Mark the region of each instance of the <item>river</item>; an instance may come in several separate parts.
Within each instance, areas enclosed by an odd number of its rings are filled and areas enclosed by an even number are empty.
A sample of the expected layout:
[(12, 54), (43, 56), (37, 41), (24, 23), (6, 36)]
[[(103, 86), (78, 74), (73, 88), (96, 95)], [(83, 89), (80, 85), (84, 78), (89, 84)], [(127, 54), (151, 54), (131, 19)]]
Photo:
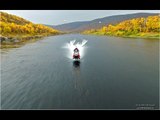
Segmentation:
[[(159, 40), (129, 38), (98, 36), (91, 35), (71, 34), (47, 37), (42, 40), (32, 43), (27, 44), (19, 48), (15, 48), (10, 50), (1, 50), (1, 109), (110, 109), (138, 109), (143, 106), (147, 109), (159, 109), (159, 44)], [(81, 42), (84, 38), (88, 41), (86, 45), (83, 57), (78, 64), (68, 57), (69, 50), (64, 47), (66, 43), (75, 39)]]

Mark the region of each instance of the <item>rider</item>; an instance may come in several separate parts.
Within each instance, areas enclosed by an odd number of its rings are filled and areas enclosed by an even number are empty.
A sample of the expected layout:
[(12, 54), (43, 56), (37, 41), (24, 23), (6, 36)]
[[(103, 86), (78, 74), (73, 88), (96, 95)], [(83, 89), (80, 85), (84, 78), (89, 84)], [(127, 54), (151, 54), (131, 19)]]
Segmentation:
[(78, 52), (79, 51), (78, 48), (76, 48), (73, 50)]

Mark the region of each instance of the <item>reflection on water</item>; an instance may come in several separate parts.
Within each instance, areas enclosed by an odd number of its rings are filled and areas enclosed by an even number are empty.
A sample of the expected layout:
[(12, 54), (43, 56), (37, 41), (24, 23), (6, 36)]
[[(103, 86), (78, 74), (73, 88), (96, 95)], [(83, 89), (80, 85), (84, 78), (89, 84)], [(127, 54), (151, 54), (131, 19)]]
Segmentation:
[(84, 99), (84, 96), (88, 96), (89, 95), (89, 91), (87, 87), (86, 86), (86, 80), (85, 80), (81, 77), (84, 75), (82, 75), (80, 67), (81, 63), (79, 60), (75, 60), (74, 62), (73, 60), (73, 67), (74, 81), (73, 79), (74, 83), (74, 88), (77, 95), (79, 95), (79, 102), (85, 102), (83, 101), (88, 102), (87, 99)]
[(76, 60), (77, 61), (73, 61), (73, 65), (75, 68), (79, 68), (80, 66), (80, 61)]
[[(76, 89), (80, 89), (79, 90), (81, 89), (80, 78), (81, 78), (80, 73), (80, 61), (76, 60), (74, 60), (73, 63), (73, 71), (75, 78), (74, 80), (75, 82), (74, 86), (75, 84), (74, 88)], [(79, 86), (79, 87), (78, 88), (78, 86)]]
[(77, 78), (75, 79), (80, 78), (80, 61), (76, 60), (74, 61), (73, 62), (73, 70), (74, 74), (76, 77)]

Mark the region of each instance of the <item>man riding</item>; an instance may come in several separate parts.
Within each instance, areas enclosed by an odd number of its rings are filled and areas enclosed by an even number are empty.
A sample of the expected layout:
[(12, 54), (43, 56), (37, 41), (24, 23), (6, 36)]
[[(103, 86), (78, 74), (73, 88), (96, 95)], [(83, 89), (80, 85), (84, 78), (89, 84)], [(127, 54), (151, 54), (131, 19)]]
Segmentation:
[(79, 52), (78, 48), (76, 48), (75, 47), (74, 52)]
[(79, 51), (78, 48), (75, 48), (74, 50), (73, 59), (80, 59)]

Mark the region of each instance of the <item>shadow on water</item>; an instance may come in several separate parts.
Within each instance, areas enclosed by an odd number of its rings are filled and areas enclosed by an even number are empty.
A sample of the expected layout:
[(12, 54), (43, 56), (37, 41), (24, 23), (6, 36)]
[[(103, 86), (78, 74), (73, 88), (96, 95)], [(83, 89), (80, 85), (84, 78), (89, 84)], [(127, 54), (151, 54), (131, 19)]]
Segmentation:
[(73, 72), (77, 80), (78, 77), (79, 79), (80, 77), (80, 61), (78, 60), (74, 60), (73, 63)]
[(84, 102), (84, 101), (88, 103), (86, 96), (90, 95), (89, 94), (89, 91), (87, 87), (86, 86), (87, 84), (85, 80), (83, 79), (82, 78), (81, 69), (80, 68), (81, 62), (79, 60), (75, 60), (74, 62), (73, 60), (73, 71), (74, 75), (73, 73), (74, 77), (74, 81), (73, 79), (74, 85), (74, 91), (75, 91), (78, 98), (78, 102)]
[(78, 60), (74, 61), (73, 62), (73, 66), (76, 68), (80, 68), (80, 61), (76, 61)]

